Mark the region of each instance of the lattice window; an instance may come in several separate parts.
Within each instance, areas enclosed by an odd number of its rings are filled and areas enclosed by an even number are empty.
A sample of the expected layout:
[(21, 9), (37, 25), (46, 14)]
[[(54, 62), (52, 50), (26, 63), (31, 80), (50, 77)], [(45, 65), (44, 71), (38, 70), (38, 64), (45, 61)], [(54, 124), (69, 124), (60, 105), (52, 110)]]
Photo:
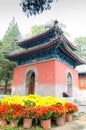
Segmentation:
[(85, 87), (86, 89), (86, 78), (82, 77), (82, 79), (80, 76), (80, 87)]

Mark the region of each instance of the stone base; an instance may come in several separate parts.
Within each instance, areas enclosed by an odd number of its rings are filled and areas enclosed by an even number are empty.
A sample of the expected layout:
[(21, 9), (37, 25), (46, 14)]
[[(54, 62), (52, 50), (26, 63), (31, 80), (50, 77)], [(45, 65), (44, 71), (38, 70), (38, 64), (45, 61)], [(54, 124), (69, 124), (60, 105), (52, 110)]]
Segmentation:
[(12, 89), (11, 95), (14, 96), (12, 95), (17, 95), (22, 96), (27, 95), (26, 92), (26, 90), (24, 86), (13, 86)]
[[(58, 97), (63, 97), (63, 92), (67, 92), (67, 87), (65, 86), (60, 85), (58, 84), (59, 85), (51, 84), (44, 84), (40, 85), (36, 84), (35, 87), (35, 93), (33, 94), (37, 94), (43, 96), (47, 96), (48, 95)], [(28, 95), (28, 88), (22, 85), (18, 86), (14, 86), (12, 89), (11, 95), (20, 95), (21, 96)], [(78, 88), (73, 87), (72, 92), (72, 97), (75, 97), (80, 95), (79, 90)]]
[(53, 84), (42, 84), (44, 85), (40, 85), (36, 86), (35, 90), (35, 94), (38, 94), (42, 96), (47, 96), (48, 95), (52, 96), (56, 96), (55, 93), (55, 85)]

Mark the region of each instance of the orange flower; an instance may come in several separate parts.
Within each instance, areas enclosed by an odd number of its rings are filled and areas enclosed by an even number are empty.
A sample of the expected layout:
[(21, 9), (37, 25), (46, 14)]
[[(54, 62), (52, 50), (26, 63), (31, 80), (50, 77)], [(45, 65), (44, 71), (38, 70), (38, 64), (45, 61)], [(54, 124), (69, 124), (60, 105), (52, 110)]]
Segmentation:
[(52, 116), (53, 115), (52, 108), (51, 106), (39, 106), (41, 107), (37, 107), (36, 110), (35, 118), (44, 119), (50, 119)]
[(65, 107), (64, 108), (61, 104), (57, 104), (53, 106), (52, 105), (53, 116), (56, 117), (60, 117), (65, 115), (66, 111), (67, 111)]
[(6, 118), (8, 121), (11, 120), (18, 120), (23, 117), (23, 112), (24, 114), (23, 107), (21, 105), (15, 104), (11, 104), (10, 106), (9, 104), (9, 109), (7, 109), (6, 114)]
[(8, 108), (9, 110), (9, 105), (4, 104), (0, 104), (0, 117), (4, 119), (6, 119), (6, 112)]
[(36, 112), (36, 108), (32, 106), (28, 106), (30, 107), (23, 108), (24, 114), (23, 112), (23, 117), (35, 118), (34, 117)]
[(78, 107), (74, 104), (70, 103), (66, 103), (65, 106), (67, 110), (67, 113), (73, 113), (78, 111)]

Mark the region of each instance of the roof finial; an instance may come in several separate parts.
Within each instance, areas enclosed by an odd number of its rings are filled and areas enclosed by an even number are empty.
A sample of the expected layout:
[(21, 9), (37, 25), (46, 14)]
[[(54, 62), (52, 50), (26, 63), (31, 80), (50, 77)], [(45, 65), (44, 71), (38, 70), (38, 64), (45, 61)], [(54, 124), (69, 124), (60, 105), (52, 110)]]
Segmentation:
[(54, 22), (54, 26), (58, 26), (58, 21), (56, 19)]

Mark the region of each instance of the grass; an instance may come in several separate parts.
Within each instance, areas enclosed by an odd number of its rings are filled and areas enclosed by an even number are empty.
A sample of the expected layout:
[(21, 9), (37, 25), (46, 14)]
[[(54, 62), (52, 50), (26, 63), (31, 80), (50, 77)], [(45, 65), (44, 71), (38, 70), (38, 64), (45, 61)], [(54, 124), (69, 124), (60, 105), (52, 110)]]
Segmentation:
[(77, 120), (82, 116), (85, 114), (86, 114), (85, 112), (76, 112), (78, 113), (74, 113), (73, 116), (73, 120)]
[(22, 127), (23, 126), (16, 127), (12, 127), (12, 128), (8, 126), (0, 126), (0, 130), (29, 130), (33, 129), (31, 130), (43, 130), (41, 127), (37, 126), (31, 128), (31, 129), (27, 129)]
[(19, 130), (19, 128), (13, 127), (14, 128), (10, 128), (9, 126), (2, 126), (1, 125), (0, 130)]
[(82, 125), (75, 125), (77, 126), (72, 128), (75, 130), (83, 130), (84, 128), (84, 126)]
[(80, 116), (84, 116), (82, 115), (86, 114), (86, 112), (78, 112), (79, 117)]

